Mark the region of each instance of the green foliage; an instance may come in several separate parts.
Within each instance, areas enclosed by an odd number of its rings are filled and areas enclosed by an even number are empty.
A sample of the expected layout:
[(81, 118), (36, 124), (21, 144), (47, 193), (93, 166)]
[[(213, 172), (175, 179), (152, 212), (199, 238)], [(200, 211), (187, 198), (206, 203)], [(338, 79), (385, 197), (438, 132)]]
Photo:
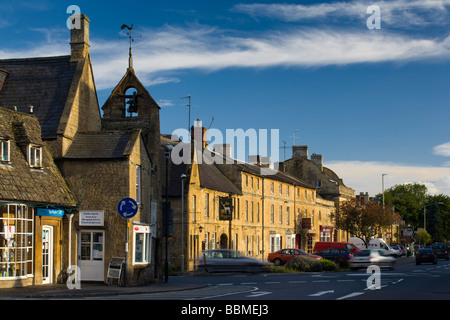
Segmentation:
[(316, 259), (306, 256), (298, 256), (291, 260), (286, 263), (285, 267), (288, 269), (293, 269), (297, 271), (306, 272), (319, 272), (323, 270), (323, 266), (321, 262), (316, 260)]
[(322, 264), (322, 270), (325, 271), (336, 271), (338, 268), (337, 264), (330, 260), (326, 259), (322, 259), (318, 261)]
[(415, 234), (415, 240), (420, 244), (426, 244), (424, 245), (431, 243), (432, 241), (431, 235), (427, 232), (423, 230), (419, 231)]

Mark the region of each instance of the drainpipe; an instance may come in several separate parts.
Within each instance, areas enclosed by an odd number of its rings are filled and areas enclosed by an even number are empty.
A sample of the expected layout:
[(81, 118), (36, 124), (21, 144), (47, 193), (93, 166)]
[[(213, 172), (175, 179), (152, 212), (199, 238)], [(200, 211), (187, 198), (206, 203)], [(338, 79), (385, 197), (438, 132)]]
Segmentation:
[(72, 219), (74, 214), (68, 214), (69, 224), (69, 235), (68, 252), (68, 266), (69, 268), (72, 264), (71, 259), (71, 241)]

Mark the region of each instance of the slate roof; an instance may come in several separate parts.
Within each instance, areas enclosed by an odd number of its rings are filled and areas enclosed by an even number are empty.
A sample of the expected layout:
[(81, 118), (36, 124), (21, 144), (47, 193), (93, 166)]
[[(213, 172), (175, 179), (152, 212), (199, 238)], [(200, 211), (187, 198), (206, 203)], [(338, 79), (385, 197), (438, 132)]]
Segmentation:
[(134, 142), (131, 138), (134, 134), (130, 132), (92, 132), (88, 133), (78, 133), (66, 154), (63, 158), (70, 159), (102, 159), (123, 158), (130, 154)]
[(77, 66), (77, 62), (70, 62), (70, 56), (62, 56), (58, 57), (16, 59), (0, 60), (0, 68), (9, 72), (4, 84), (0, 92), (0, 107), (11, 109), (16, 106), (17, 110), (25, 113), (29, 113), (29, 106), (33, 106), (33, 112), (39, 120), (42, 130), (42, 135), (43, 139), (55, 139), (61, 116), (65, 105), (75, 72)]
[[(10, 161), (6, 162), (0, 161), (0, 200), (8, 202), (24, 202), (39, 205), (49, 205), (65, 207), (76, 207), (76, 202), (72, 194), (61, 174), (54, 162), (50, 152), (43, 143), (41, 136), (41, 130), (38, 119), (35, 116), (0, 108), (0, 137), (10, 141)], [(33, 169), (28, 165), (26, 152), (28, 143), (36, 144), (42, 146), (42, 169)]]

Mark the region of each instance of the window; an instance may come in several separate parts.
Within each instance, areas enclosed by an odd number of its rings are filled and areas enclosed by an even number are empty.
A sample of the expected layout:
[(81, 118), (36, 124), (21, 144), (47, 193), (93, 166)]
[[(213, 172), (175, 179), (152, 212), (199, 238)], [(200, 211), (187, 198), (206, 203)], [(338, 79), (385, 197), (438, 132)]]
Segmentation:
[(139, 205), (141, 202), (141, 168), (140, 166), (136, 166), (136, 201)]
[(274, 182), (271, 182), (271, 192), (273, 195), (274, 191)]
[(10, 161), (10, 141), (8, 140), (0, 140), (0, 161), (4, 161), (5, 162)]
[(245, 175), (245, 187), (248, 187), (248, 176)]
[(280, 183), (279, 188), (279, 194), (282, 195), (282, 186)]
[(282, 224), (283, 215), (282, 211), (283, 213), (283, 209), (281, 205), (279, 208), (279, 223)]
[(274, 221), (274, 206), (272, 203), (271, 208), (271, 222), (273, 225)]
[(209, 217), (209, 195), (207, 192), (205, 195), (205, 217)]
[(249, 201), (245, 200), (245, 221), (248, 221), (248, 202)]
[(193, 195), (192, 198), (192, 212), (193, 222), (196, 222), (196, 195)]
[(286, 213), (287, 225), (291, 224), (290, 223), (290, 209), (288, 206), (286, 209)]
[(257, 221), (259, 224), (260, 220), (260, 204), (261, 203), (257, 202)]
[(42, 167), (42, 147), (30, 145), (28, 149), (28, 160), (30, 167), (34, 167), (38, 168)]
[(8, 280), (14, 278), (33, 275), (33, 254), (34, 250), (33, 245), (34, 215), (34, 209), (24, 205), (9, 204), (11, 205), (0, 205), (0, 280)]
[(316, 180), (314, 180), (314, 185), (316, 188), (320, 188), (322, 187), (322, 183), (320, 179)]

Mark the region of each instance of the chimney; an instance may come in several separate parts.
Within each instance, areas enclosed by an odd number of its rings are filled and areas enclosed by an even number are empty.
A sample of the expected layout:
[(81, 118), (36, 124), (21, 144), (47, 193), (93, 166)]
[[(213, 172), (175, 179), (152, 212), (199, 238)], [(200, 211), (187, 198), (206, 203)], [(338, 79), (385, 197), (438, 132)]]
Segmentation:
[(202, 122), (199, 118), (196, 121), (196, 127), (192, 126), (191, 129), (191, 140), (194, 140), (199, 146), (200, 142), (202, 146), (202, 150), (206, 148), (207, 144), (207, 129), (204, 127), (202, 127)]
[(87, 58), (85, 57), (89, 55), (89, 27), (90, 21), (88, 17), (83, 14), (73, 14), (71, 17), (72, 21), (71, 30), (71, 61), (76, 61)]
[(232, 157), (232, 148), (231, 144), (215, 144), (214, 147), (214, 151), (223, 155), (230, 158)]
[(309, 159), (308, 158), (308, 147), (307, 145), (304, 145), (300, 146), (293, 146), (292, 157), (293, 158)]
[(265, 157), (258, 155), (249, 155), (249, 163), (261, 167), (269, 167), (270, 165), (270, 157)]
[(0, 69), (0, 91), (1, 91), (4, 84), (7, 76), (8, 76), (9, 72), (3, 69)]
[(323, 169), (323, 156), (320, 154), (312, 154), (311, 157), (311, 161), (318, 165), (320, 168), (322, 172)]

